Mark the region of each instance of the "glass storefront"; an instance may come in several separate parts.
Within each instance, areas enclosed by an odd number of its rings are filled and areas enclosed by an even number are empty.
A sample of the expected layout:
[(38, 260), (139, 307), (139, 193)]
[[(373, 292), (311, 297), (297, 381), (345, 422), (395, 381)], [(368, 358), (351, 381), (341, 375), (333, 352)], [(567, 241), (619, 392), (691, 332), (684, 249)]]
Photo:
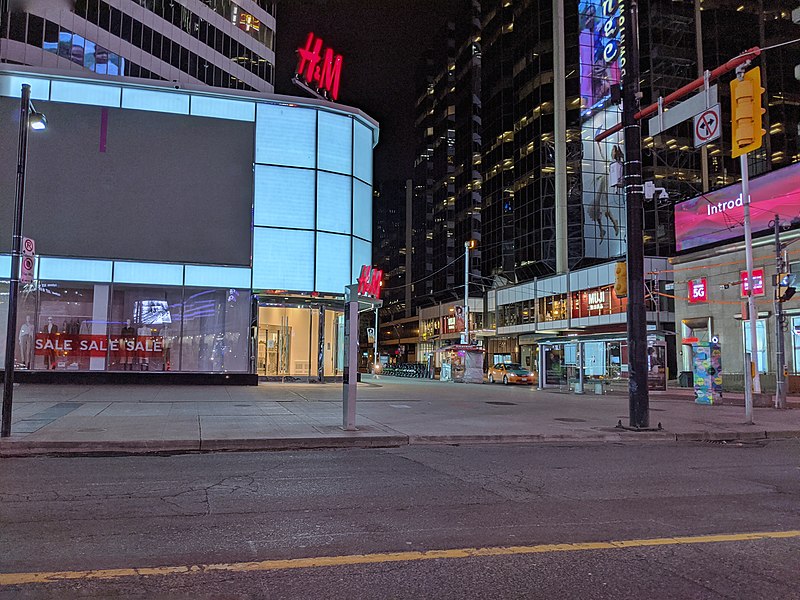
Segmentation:
[[(195, 372), (249, 372), (249, 330), (251, 306), (249, 289), (207, 289), (186, 287), (126, 285), (122, 284), (41, 281), (23, 287), (19, 293), (15, 365), (21, 369), (67, 371), (172, 371)], [(2, 282), (0, 290), (0, 319), (7, 319), (8, 283)]]
[(323, 305), (315, 306), (292, 306), (261, 301), (258, 310), (258, 323), (256, 371), (258, 375), (268, 377), (317, 377), (320, 372), (320, 335), (322, 335), (322, 374), (326, 377), (340, 376), (343, 372), (344, 354), (344, 314), (342, 309)]

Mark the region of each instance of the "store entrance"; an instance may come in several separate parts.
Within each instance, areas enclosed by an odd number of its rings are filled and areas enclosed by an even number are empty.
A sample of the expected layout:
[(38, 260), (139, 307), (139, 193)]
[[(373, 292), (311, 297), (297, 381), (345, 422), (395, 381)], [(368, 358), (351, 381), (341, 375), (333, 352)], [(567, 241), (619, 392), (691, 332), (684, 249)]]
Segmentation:
[(260, 299), (258, 310), (256, 372), (261, 377), (312, 379), (341, 375), (343, 364), (343, 311), (326, 305), (312, 305), (294, 306), (270, 304)]

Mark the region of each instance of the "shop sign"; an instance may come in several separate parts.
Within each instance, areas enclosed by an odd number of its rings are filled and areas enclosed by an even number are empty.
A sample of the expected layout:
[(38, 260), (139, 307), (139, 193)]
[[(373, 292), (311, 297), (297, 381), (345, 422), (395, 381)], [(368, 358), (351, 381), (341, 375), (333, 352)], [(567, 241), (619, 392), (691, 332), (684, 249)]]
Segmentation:
[(116, 354), (136, 354), (141, 356), (160, 353), (164, 351), (163, 337), (157, 336), (139, 336), (134, 338), (84, 334), (79, 335), (38, 333), (36, 336), (34, 352), (36, 356), (78, 354), (87, 355), (91, 357), (105, 357), (107, 353)]
[(592, 291), (588, 293), (588, 306), (589, 310), (603, 310), (606, 306), (606, 297), (605, 290), (601, 289), (600, 290)]
[(371, 297), (376, 299), (380, 299), (380, 294), (382, 282), (383, 271), (372, 267), (368, 265), (363, 265), (361, 269), (361, 274), (357, 281), (358, 283), (358, 295)]
[(701, 279), (689, 280), (688, 285), (688, 299), (689, 303), (703, 303), (707, 302), (707, 278), (699, 278)]
[(338, 55), (329, 47), (322, 54), (323, 40), (312, 33), (308, 35), (305, 47), (297, 48), (298, 61), (294, 79), (325, 99), (338, 101), (341, 70), (343, 60), (342, 55)]
[[(753, 296), (761, 296), (765, 295), (764, 284), (764, 274), (763, 269), (753, 269), (752, 278), (754, 283), (753, 292)], [(747, 271), (740, 271), (741, 281), (741, 297), (744, 298), (748, 296), (748, 282)]]

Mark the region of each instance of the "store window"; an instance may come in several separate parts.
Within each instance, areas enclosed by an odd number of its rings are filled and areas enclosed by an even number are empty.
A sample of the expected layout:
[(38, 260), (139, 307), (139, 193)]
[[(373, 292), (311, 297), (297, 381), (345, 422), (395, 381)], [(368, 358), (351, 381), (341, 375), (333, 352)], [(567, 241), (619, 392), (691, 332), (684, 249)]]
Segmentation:
[[(186, 288), (183, 305), (182, 332), (180, 340), (180, 371), (219, 372), (245, 372), (249, 370), (249, 331), (251, 308), (251, 298), (250, 291), (246, 289), (208, 289)], [(173, 348), (170, 354), (174, 353), (174, 345), (168, 341), (174, 333), (174, 326), (170, 324), (167, 328), (169, 332), (169, 337), (165, 333), (165, 341)]]
[[(756, 321), (757, 351), (757, 367), (760, 373), (767, 373), (768, 367), (767, 344), (766, 322), (763, 318)], [(742, 325), (745, 353), (751, 352), (750, 325), (749, 321), (743, 321)]]
[(795, 374), (800, 373), (800, 316), (792, 317), (791, 337), (793, 350), (793, 359), (794, 357), (793, 365)]

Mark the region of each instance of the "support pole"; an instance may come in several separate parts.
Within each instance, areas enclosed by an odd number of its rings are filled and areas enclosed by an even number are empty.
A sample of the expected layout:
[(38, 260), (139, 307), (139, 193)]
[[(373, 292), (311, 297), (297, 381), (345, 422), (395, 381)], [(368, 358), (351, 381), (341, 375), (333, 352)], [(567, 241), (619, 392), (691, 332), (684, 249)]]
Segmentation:
[[(752, 230), (751, 224), (748, 153), (744, 153), (740, 157), (742, 176), (742, 199), (744, 211), (744, 224), (746, 259), (747, 277), (747, 297), (750, 334), (751, 361), (755, 362), (755, 368), (751, 371), (753, 375), (752, 384), (754, 393), (761, 393), (761, 388), (758, 364), (758, 339), (756, 326), (757, 320), (757, 311), (754, 294)], [(748, 423), (752, 423), (752, 400), (750, 406), (746, 405), (746, 415)], [(751, 369), (750, 365), (745, 365), (745, 369)]]
[(469, 284), (470, 262), (470, 252), (471, 242), (467, 241), (465, 244), (465, 278), (464, 301), (464, 342), (468, 345), (470, 342), (469, 317)]
[(17, 172), (16, 177), (14, 221), (13, 222), (11, 267), (9, 291), (3, 389), (2, 414), (2, 423), (0, 427), (0, 437), (9, 437), (11, 433), (11, 423), (13, 400), (13, 389), (16, 347), (17, 300), (18, 295), (21, 245), (28, 142), (28, 126), (30, 118), (30, 84), (23, 84), (21, 90)]
[(636, 118), (641, 95), (639, 88), (638, 5), (636, 0), (630, 0), (625, 3), (625, 41), (624, 48), (626, 56), (623, 71), (623, 120), (625, 151), (625, 182), (627, 213), (627, 266), (628, 286), (627, 325), (629, 381), (629, 423), (631, 428), (649, 428), (649, 397), (647, 381), (647, 362), (646, 317), (644, 298), (643, 200), (640, 126)]
[[(776, 384), (775, 407), (779, 409), (786, 409), (787, 394), (785, 374), (786, 370), (784, 324), (783, 303), (780, 297), (780, 285), (775, 285), (775, 326), (777, 343), (776, 348)], [(787, 270), (783, 260), (783, 250), (780, 239), (780, 217), (776, 214), (774, 227), (775, 237), (776, 267), (776, 278)]]
[(566, 114), (567, 110), (566, 89), (565, 9), (563, 0), (553, 0), (553, 63), (554, 117), (555, 121), (554, 138), (555, 170), (554, 174), (555, 186), (555, 231), (556, 253), (556, 273), (563, 273), (568, 271), (568, 232), (566, 142)]
[(356, 414), (358, 367), (358, 288), (357, 284), (346, 287), (345, 296), (345, 348), (343, 382), (343, 429), (347, 431), (356, 431)]
[(325, 366), (324, 362), (325, 356), (325, 327), (326, 329), (325, 318), (326, 311), (324, 305), (320, 305), (318, 309), (318, 360), (317, 379), (319, 383), (324, 383), (324, 378)]
[(373, 372), (375, 372), (379, 363), (378, 350), (378, 343), (379, 321), (379, 308), (375, 307), (375, 323), (374, 327), (373, 350)]

